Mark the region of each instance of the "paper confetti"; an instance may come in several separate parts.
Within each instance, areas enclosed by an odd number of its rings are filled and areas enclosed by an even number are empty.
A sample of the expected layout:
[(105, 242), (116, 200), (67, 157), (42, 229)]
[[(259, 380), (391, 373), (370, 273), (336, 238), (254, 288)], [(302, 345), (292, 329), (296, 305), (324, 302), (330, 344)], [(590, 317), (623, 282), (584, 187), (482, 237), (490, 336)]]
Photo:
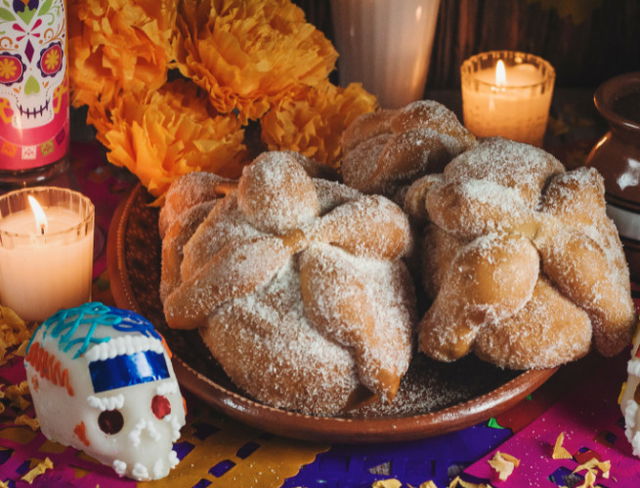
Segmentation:
[(25, 425), (29, 427), (34, 431), (36, 431), (40, 428), (38, 419), (29, 416), (25, 414), (20, 414), (15, 420), (16, 425)]
[(556, 442), (553, 446), (553, 452), (550, 456), (554, 459), (572, 459), (573, 457), (562, 445), (564, 441), (564, 432), (560, 432), (556, 438)]
[(36, 466), (24, 475), (21, 479), (28, 482), (30, 485), (36, 477), (44, 473), (47, 469), (51, 469), (54, 467), (52, 462), (50, 458), (46, 457), (44, 461), (39, 462)]
[(593, 458), (588, 461), (580, 465), (573, 470), (574, 473), (584, 470), (586, 470), (589, 472), (593, 472), (595, 467), (596, 468), (601, 471), (603, 478), (608, 479), (610, 475), (611, 464), (609, 460), (604, 461), (600, 461), (596, 458)]
[(402, 484), (399, 480), (395, 479), (387, 479), (385, 480), (380, 480), (376, 481), (372, 484), (372, 488), (401, 488)]
[(501, 481), (507, 480), (509, 476), (513, 473), (514, 469), (520, 464), (520, 460), (506, 453), (505, 454), (499, 451), (495, 453), (494, 457), (488, 460), (489, 465), (498, 473), (498, 476)]

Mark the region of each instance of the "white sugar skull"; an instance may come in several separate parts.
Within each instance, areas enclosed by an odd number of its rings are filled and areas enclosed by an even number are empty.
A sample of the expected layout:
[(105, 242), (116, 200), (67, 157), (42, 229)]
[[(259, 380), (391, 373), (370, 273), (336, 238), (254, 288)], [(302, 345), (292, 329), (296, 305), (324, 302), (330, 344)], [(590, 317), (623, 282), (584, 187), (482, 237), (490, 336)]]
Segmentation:
[(127, 476), (137, 480), (162, 479), (179, 461), (172, 446), (185, 422), (184, 405), (170, 360), (162, 338), (148, 321), (137, 314), (96, 303), (89, 303), (79, 307), (60, 311), (46, 321), (35, 331), (28, 348), (25, 365), (34, 405), (43, 434), (48, 438), (84, 451), (101, 462), (111, 466), (121, 476)]
[(620, 404), (625, 421), (625, 434), (632, 446), (634, 456), (640, 456), (640, 328), (638, 328), (634, 337), (633, 342), (632, 355), (627, 367), (628, 377), (623, 389)]
[(27, 129), (45, 126), (51, 122), (57, 114), (64, 113), (67, 109), (67, 97), (62, 97), (67, 89), (65, 77), (66, 67), (66, 28), (64, 0), (9, 0), (3, 3), (12, 8), (3, 8), (0, 17), (0, 30), (4, 33), (0, 40), (0, 126), (10, 124), (16, 129)]

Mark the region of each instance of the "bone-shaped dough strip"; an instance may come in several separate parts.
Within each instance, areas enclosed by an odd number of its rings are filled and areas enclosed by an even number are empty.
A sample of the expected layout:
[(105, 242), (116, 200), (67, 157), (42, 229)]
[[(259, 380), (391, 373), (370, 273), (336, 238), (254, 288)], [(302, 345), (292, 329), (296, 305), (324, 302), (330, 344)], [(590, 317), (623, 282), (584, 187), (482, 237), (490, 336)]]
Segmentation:
[(216, 201), (208, 201), (196, 205), (183, 212), (178, 220), (169, 226), (162, 241), (162, 259), (160, 292), (160, 296), (163, 301), (180, 282), (181, 278), (180, 269), (183, 257), (183, 247), (189, 241), (196, 230), (209, 213)]
[(230, 244), (224, 247), (202, 266), (199, 272), (183, 283), (170, 294), (164, 304), (165, 317), (170, 327), (183, 329), (196, 328), (202, 325), (207, 317), (213, 310), (226, 301), (244, 296), (255, 291), (257, 287), (271, 279), (290, 257), (290, 250), (286, 248), (281, 239), (273, 237), (260, 237), (237, 244)]
[(452, 361), (465, 355), (470, 351), (479, 329), (496, 320), (511, 316), (523, 307), (531, 297), (539, 272), (539, 255), (528, 239), (517, 235), (493, 235), (481, 237), (461, 249), (451, 264), (436, 299), (419, 325), (419, 346), (422, 351), (437, 360)]
[(220, 177), (212, 173), (202, 172), (194, 172), (185, 175), (173, 182), (166, 194), (164, 203), (159, 216), (159, 228), (160, 236), (163, 237), (169, 226), (179, 218), (181, 214), (190, 208), (206, 201), (214, 200), (225, 195), (237, 187), (237, 182)]
[[(386, 337), (387, 343), (381, 343), (382, 339), (376, 332), (375, 318), (370, 304), (371, 298), (367, 295), (364, 284), (346, 261), (340, 259), (339, 255), (333, 253), (328, 254), (317, 248), (307, 250), (300, 258), (300, 282), (305, 314), (314, 326), (326, 336), (343, 345), (353, 349), (359, 378), (363, 385), (383, 398), (389, 400), (394, 397), (398, 389), (402, 372), (394, 371), (384, 365), (384, 358), (370, 352), (388, 349), (391, 353), (395, 348), (404, 349), (401, 337)], [(327, 288), (327, 282), (332, 284)]]
[(581, 233), (567, 230), (558, 226), (552, 226), (540, 232), (534, 242), (542, 257), (543, 271), (558, 288), (563, 293), (588, 313), (592, 321), (595, 344), (598, 350), (605, 356), (616, 355), (629, 342), (634, 318), (632, 301), (625, 286), (616, 279), (616, 273), (610, 273), (610, 264), (598, 243)]

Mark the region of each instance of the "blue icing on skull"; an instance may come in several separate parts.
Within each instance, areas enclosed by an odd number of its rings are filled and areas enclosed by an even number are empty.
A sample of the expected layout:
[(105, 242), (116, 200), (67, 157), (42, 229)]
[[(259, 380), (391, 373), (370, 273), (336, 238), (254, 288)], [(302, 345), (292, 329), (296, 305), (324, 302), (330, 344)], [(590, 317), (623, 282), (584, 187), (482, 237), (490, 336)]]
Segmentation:
[(57, 340), (59, 349), (65, 353), (69, 353), (75, 346), (79, 346), (72, 359), (76, 359), (84, 354), (91, 345), (110, 341), (110, 336), (95, 337), (96, 331), (100, 330), (103, 335), (106, 327), (121, 332), (139, 334), (161, 340), (163, 339), (155, 330), (153, 324), (143, 317), (133, 312), (108, 306), (98, 302), (89, 302), (78, 307), (61, 310), (42, 323), (34, 333), (27, 347), (27, 353), (38, 332), (42, 329), (43, 340), (48, 335)]

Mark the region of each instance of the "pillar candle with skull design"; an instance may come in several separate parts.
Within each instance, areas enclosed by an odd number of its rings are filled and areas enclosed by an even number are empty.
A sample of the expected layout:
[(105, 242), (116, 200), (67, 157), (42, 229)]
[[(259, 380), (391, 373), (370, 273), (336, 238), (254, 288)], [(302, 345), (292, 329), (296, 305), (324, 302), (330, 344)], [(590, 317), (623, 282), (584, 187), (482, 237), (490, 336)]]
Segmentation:
[[(65, 159), (69, 143), (69, 102), (66, 47), (67, 38), (65, 0), (6, 0), (0, 7), (0, 92), (0, 181), (6, 176), (41, 172)], [(43, 178), (34, 178), (37, 182)]]

